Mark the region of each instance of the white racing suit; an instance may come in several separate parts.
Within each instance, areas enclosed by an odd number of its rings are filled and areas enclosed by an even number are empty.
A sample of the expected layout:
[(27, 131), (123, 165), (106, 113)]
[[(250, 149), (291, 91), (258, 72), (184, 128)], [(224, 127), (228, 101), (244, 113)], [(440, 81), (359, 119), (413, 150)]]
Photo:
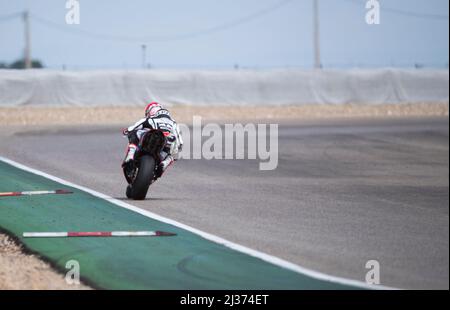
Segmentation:
[(129, 142), (127, 155), (124, 161), (124, 165), (134, 160), (134, 156), (139, 144), (140, 139), (144, 133), (152, 129), (156, 129), (161, 130), (165, 133), (167, 141), (160, 154), (160, 159), (161, 163), (159, 167), (159, 172), (157, 177), (160, 177), (164, 172), (174, 161), (178, 159), (178, 152), (182, 149), (183, 141), (179, 129), (178, 124), (172, 119), (168, 110), (162, 109), (151, 118), (146, 118), (142, 119), (124, 131), (124, 134), (128, 136)]

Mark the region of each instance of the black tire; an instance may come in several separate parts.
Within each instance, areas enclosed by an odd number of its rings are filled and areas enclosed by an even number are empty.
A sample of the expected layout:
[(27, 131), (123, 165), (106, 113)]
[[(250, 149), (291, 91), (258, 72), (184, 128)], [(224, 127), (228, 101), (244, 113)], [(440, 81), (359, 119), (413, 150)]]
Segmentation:
[(134, 181), (131, 186), (130, 195), (132, 199), (137, 200), (145, 200), (148, 190), (148, 189), (152, 182), (154, 178), (155, 165), (155, 161), (153, 157), (149, 155), (145, 155), (140, 158), (139, 168), (138, 173)]
[(131, 185), (128, 185), (126, 189), (126, 197), (129, 199), (133, 198), (132, 197), (132, 192), (131, 194), (132, 189)]

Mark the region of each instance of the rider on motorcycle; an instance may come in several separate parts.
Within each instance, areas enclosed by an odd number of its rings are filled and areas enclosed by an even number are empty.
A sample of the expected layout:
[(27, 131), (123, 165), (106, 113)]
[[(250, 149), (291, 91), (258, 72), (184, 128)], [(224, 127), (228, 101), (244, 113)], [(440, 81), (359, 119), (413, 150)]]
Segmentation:
[(138, 149), (140, 140), (143, 134), (150, 130), (155, 129), (163, 131), (167, 141), (165, 146), (160, 153), (160, 163), (156, 171), (156, 178), (160, 178), (165, 171), (177, 158), (177, 153), (182, 150), (183, 141), (177, 123), (172, 118), (169, 111), (156, 102), (152, 102), (145, 107), (145, 118), (124, 130), (123, 134), (128, 137), (129, 143), (126, 157), (122, 165), (122, 167), (126, 169), (133, 166), (135, 153)]

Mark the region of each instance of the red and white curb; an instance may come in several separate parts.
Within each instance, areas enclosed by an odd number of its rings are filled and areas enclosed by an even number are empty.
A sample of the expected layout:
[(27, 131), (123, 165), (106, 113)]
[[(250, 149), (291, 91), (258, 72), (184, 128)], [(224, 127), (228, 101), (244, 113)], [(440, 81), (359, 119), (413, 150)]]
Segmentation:
[(21, 196), (43, 195), (56, 194), (73, 194), (73, 192), (66, 190), (53, 190), (49, 191), (32, 191), (12, 192), (0, 192), (0, 197), (4, 197)]
[(133, 232), (125, 231), (112, 231), (110, 232), (27, 232), (23, 233), (23, 237), (28, 238), (57, 238), (80, 237), (141, 237), (176, 236), (176, 234), (167, 232), (157, 231), (137, 231)]

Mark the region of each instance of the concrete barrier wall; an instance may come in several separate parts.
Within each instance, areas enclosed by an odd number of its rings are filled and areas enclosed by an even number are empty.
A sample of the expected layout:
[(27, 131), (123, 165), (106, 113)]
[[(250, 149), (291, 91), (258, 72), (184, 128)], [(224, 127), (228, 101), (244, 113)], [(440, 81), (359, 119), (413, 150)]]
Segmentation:
[(282, 105), (323, 104), (371, 104), (427, 102), (449, 102), (449, 70), (416, 70), (378, 69), (374, 70), (278, 70), (256, 71), (251, 70), (217, 71), (138, 70), (134, 71), (96, 71), (0, 70), (0, 106), (40, 105), (45, 106), (115, 106), (140, 105), (151, 100), (156, 100), (169, 105), (185, 104), (193, 105)]

